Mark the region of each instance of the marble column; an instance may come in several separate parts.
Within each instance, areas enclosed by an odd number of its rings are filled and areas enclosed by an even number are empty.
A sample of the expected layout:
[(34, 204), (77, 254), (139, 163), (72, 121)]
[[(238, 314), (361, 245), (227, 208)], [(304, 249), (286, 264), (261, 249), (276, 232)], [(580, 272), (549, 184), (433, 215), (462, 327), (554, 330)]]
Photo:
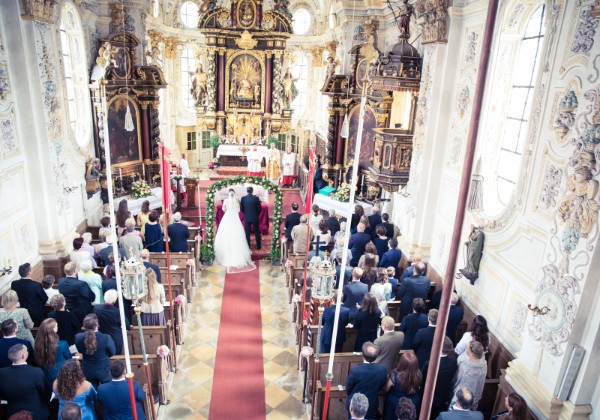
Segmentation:
[(213, 47), (207, 47), (207, 55), (206, 59), (207, 63), (207, 112), (214, 113), (216, 108), (216, 66), (216, 62), (215, 57), (216, 49)]
[(282, 61), (281, 52), (279, 51), (274, 54), (273, 60), (273, 84), (272, 93), (273, 91), (272, 100), (272, 113), (276, 115), (281, 115), (281, 110), (283, 95), (283, 87), (281, 81)]
[(223, 112), (225, 109), (225, 53), (226, 50), (223, 48), (219, 48), (217, 58), (217, 76), (218, 84), (217, 107), (217, 112)]
[(271, 53), (267, 53), (266, 57), (265, 70), (265, 106), (264, 113), (272, 113), (272, 89), (273, 83), (272, 85), (273, 71), (273, 57)]

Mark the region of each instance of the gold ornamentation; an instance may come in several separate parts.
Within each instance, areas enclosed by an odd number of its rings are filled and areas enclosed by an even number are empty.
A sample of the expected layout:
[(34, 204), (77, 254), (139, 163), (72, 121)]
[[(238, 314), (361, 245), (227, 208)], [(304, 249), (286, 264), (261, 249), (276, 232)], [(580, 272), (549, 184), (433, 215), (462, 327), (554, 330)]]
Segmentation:
[(23, 0), (22, 2), (24, 13), (21, 15), (24, 20), (32, 20), (36, 21), (50, 24), (54, 23), (54, 7), (58, 2), (55, 0)]
[(600, 0), (595, 0), (595, 2), (590, 11), (590, 15), (596, 19), (600, 19)]
[(176, 51), (177, 47), (179, 44), (178, 38), (174, 37), (166, 37), (165, 40), (165, 57), (168, 59), (175, 59)]
[(423, 44), (436, 43), (447, 43), (448, 33), (448, 11), (447, 13), (448, 4), (447, 0), (418, 0), (414, 6), (416, 10), (418, 18), (417, 22), (422, 26)]
[(240, 0), (237, 6), (237, 10), (238, 26), (242, 28), (251, 28), (255, 26), (256, 20), (256, 7), (255, 3), (251, 0)]
[(148, 36), (150, 39), (150, 49), (154, 48), (155, 47), (159, 47), (159, 43), (163, 42), (164, 38), (164, 35), (160, 32), (153, 30), (148, 30)]
[(338, 41), (333, 40), (329, 42), (328, 41), (325, 45), (325, 48), (328, 53), (328, 56), (331, 57), (335, 57), (336, 55), (337, 46), (339, 45)]
[(248, 30), (244, 30), (240, 38), (235, 40), (236, 45), (244, 50), (252, 50), (257, 45), (258, 41), (253, 39), (252, 36)]
[(116, 61), (113, 57), (113, 53), (116, 49), (112, 47), (109, 42), (103, 43), (98, 52), (98, 56), (96, 60), (96, 64), (105, 69), (110, 65), (116, 66)]
[(313, 66), (318, 67), (322, 66), (322, 59), (324, 48), (325, 47), (314, 47), (310, 49), (310, 52), (312, 56)]

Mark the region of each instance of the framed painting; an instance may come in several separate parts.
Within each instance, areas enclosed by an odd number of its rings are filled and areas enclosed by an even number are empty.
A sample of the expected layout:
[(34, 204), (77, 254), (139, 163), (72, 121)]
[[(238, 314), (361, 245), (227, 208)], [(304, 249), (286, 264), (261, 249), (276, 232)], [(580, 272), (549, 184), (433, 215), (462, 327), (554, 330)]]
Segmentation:
[(364, 121), (363, 126), (363, 134), (361, 146), (358, 159), (355, 156), (355, 148), (358, 131), (358, 126), (360, 110), (360, 105), (356, 105), (349, 113), (349, 136), (347, 140), (346, 165), (352, 160), (354, 161), (358, 160), (360, 169), (366, 169), (372, 166), (372, 161), (374, 145), (374, 134), (373, 130), (378, 125), (373, 110), (368, 106), (365, 107)]
[[(108, 126), (109, 134), (111, 163), (113, 167), (121, 167), (133, 163), (141, 163), (142, 157), (142, 146), (140, 129), (141, 127), (139, 111), (137, 105), (131, 98), (126, 95), (118, 95), (110, 99), (108, 106)], [(134, 126), (132, 131), (125, 130), (125, 117), (128, 105), (132, 115)]]

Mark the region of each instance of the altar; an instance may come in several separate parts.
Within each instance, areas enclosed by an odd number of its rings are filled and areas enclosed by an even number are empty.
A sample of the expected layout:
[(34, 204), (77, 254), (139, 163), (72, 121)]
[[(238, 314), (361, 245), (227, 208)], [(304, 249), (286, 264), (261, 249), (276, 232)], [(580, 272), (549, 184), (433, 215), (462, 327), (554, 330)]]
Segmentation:
[[(348, 213), (348, 202), (343, 202), (335, 200), (330, 197), (320, 194), (315, 194), (313, 201), (313, 205), (314, 204), (318, 205), (320, 209), (332, 210), (333, 209), (337, 215), (339, 215), (348, 219), (350, 216)], [(373, 205), (363, 202), (356, 201), (356, 203), (362, 206), (366, 215), (369, 216), (373, 213)], [(354, 206), (351, 207), (354, 209)]]
[[(216, 157), (219, 158), (222, 156), (233, 156), (240, 157), (246, 155), (240, 148), (244, 145), (232, 144), (222, 144), (218, 146)], [(256, 147), (261, 156), (264, 157), (268, 148), (263, 145), (258, 145)], [(246, 153), (255, 146), (249, 145), (245, 145), (246, 149)]]
[[(152, 195), (138, 199), (134, 199), (126, 197), (122, 197), (114, 199), (114, 205), (117, 209), (119, 204), (121, 200), (127, 200), (128, 209), (133, 217), (140, 213), (143, 202), (147, 200), (150, 204), (150, 209), (153, 210), (158, 209), (162, 207), (162, 190), (159, 186), (151, 189)], [(171, 192), (171, 203), (174, 199), (174, 196)]]

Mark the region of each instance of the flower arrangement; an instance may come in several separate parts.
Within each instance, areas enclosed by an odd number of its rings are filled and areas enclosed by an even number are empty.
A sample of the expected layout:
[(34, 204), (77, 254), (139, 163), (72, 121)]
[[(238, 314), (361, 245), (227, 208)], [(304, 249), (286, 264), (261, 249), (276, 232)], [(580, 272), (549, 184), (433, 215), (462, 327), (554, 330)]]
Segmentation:
[(281, 225), (283, 206), (283, 195), (278, 186), (265, 178), (241, 175), (217, 181), (208, 188), (206, 196), (206, 240), (205, 249), (201, 249), (203, 257), (202, 261), (214, 260), (214, 249), (215, 225), (214, 221), (215, 213), (215, 202), (214, 204), (215, 193), (222, 189), (232, 185), (248, 183), (261, 186), (271, 193), (275, 193), (272, 235), (272, 246), (269, 258), (277, 261), (280, 257), (281, 245), (278, 239), (281, 233)]
[(287, 268), (289, 268), (293, 267), (293, 263), (292, 261), (288, 259), (285, 264), (286, 269)]
[(180, 294), (174, 300), (177, 305), (183, 305), (185, 302), (185, 298), (184, 296)]
[(132, 193), (131, 191), (132, 198), (137, 199), (145, 197), (151, 196), (152, 194), (151, 188), (145, 180), (139, 180), (132, 183)]
[(333, 194), (333, 198), (338, 201), (343, 202), (347, 202), (349, 201), (350, 193), (350, 188), (346, 186), (340, 186), (340, 188)]
[(167, 345), (162, 345), (157, 348), (156, 353), (159, 357), (164, 358), (168, 356), (170, 352), (170, 350)]

